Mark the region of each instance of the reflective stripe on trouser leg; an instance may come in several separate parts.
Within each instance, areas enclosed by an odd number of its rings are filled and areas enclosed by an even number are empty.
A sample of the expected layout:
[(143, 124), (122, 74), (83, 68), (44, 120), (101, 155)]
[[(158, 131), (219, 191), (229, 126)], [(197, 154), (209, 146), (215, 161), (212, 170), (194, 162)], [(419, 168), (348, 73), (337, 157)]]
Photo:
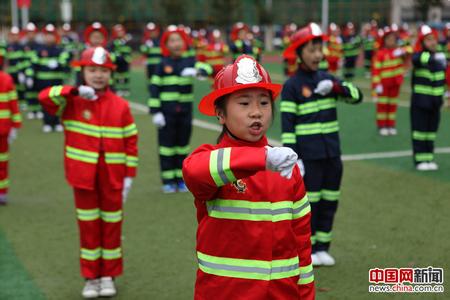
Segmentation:
[(4, 136), (0, 136), (0, 194), (7, 194), (9, 186), (8, 166), (9, 156), (9, 148), (7, 136), (6, 135)]
[(377, 123), (377, 127), (380, 128), (387, 127), (388, 111), (388, 104), (384, 102), (387, 98), (384, 96), (379, 95), (377, 105), (376, 119)]
[(98, 179), (97, 186), (99, 187), (100, 213), (102, 235), (101, 240), (102, 253), (101, 276), (108, 276), (115, 277), (123, 273), (123, 265), (121, 241), (123, 216), (122, 191), (121, 189), (112, 189), (107, 167), (102, 158), (99, 160), (98, 173)]
[(176, 171), (175, 175), (178, 182), (183, 181), (182, 172), (182, 165), (184, 160), (190, 152), (189, 144), (192, 130), (192, 112), (187, 112), (179, 115), (177, 119), (177, 129), (178, 127), (176, 138), (176, 154), (177, 152), (176, 161)]
[[(163, 184), (171, 184), (176, 182), (175, 171), (177, 169), (176, 144), (176, 132), (178, 128), (176, 126), (176, 116), (169, 114), (164, 114), (166, 125), (158, 130), (158, 135), (160, 159), (161, 177)], [(165, 152), (160, 149), (170, 150)]]
[(434, 161), (434, 144), (440, 121), (440, 108), (428, 110), (419, 108), (415, 106), (411, 106), (410, 111), (412, 139), (413, 153), (413, 159), (415, 163)]
[(352, 79), (354, 76), (356, 60), (357, 57), (346, 57), (344, 63), (344, 77), (347, 79)]
[(75, 201), (80, 238), (80, 257), (81, 273), (84, 278), (93, 279), (100, 277), (101, 257), (101, 232), (100, 213), (98, 199), (98, 192), (94, 190), (90, 190), (74, 188)]

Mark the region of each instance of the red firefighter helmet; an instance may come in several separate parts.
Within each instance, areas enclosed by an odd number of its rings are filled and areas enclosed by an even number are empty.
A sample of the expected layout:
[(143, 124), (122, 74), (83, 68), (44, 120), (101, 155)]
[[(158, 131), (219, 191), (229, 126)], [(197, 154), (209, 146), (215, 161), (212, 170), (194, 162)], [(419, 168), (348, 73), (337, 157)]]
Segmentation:
[(85, 43), (90, 44), (89, 39), (91, 33), (95, 31), (99, 31), (104, 37), (103, 45), (101, 46), (106, 46), (107, 43), (108, 33), (107, 29), (99, 22), (95, 22), (86, 28), (83, 35)]
[(56, 28), (53, 24), (47, 24), (42, 30), (43, 33), (45, 34), (49, 34), (54, 36), (56, 44), (57, 43), (59, 43), (60, 38)]
[(241, 22), (238, 22), (233, 25), (230, 35), (230, 37), (232, 41), (236, 41), (239, 37), (239, 32), (242, 30), (244, 30), (249, 33), (250, 29), (245, 23)]
[(399, 33), (399, 29), (397, 25), (395, 24), (390, 25), (392, 26), (386, 26), (381, 30), (379, 30), (378, 34), (379, 38), (378, 45), (379, 43), (379, 48), (383, 48), (385, 39), (389, 34), (395, 34), (398, 38)]
[(422, 51), (422, 44), (425, 37), (431, 34), (438, 40), (438, 32), (427, 25), (421, 25), (418, 31), (418, 35), (417, 40), (415, 46), (415, 51), (417, 52)]
[(25, 32), (32, 32), (36, 33), (38, 30), (36, 26), (33, 22), (29, 22), (25, 27)]
[(199, 104), (198, 108), (201, 113), (210, 116), (215, 116), (215, 101), (225, 95), (227, 95), (239, 90), (251, 88), (262, 88), (268, 90), (271, 94), (274, 102), (280, 92), (282, 87), (280, 84), (273, 84), (269, 75), (265, 69), (252, 57), (247, 55), (240, 55), (233, 64), (228, 65), (218, 72), (214, 81), (213, 91), (207, 95), (203, 97)]
[(301, 46), (316, 38), (325, 39), (325, 37), (319, 25), (315, 23), (311, 23), (306, 26), (302, 28), (295, 33), (291, 37), (291, 44), (284, 50), (283, 55), (284, 58), (291, 59), (296, 57), (296, 49)]
[(116, 39), (121, 34), (125, 35), (126, 34), (126, 30), (124, 26), (121, 24), (117, 24), (113, 26), (111, 34), (112, 39)]
[(63, 31), (67, 33), (67, 32), (71, 32), (72, 31), (72, 27), (71, 27), (70, 23), (64, 23), (61, 28), (62, 28)]
[(76, 67), (93, 66), (98, 66), (107, 68), (112, 70), (116, 70), (116, 65), (112, 62), (111, 57), (109, 53), (105, 48), (101, 47), (90, 47), (82, 52), (80, 60), (72, 62), (72, 66)]
[(184, 50), (186, 50), (190, 44), (190, 40), (185, 30), (176, 26), (172, 25), (170, 25), (167, 29), (162, 35), (160, 44), (161, 50), (163, 56), (169, 56), (170, 52), (166, 44), (168, 39), (171, 34), (177, 33), (180, 35), (184, 42)]

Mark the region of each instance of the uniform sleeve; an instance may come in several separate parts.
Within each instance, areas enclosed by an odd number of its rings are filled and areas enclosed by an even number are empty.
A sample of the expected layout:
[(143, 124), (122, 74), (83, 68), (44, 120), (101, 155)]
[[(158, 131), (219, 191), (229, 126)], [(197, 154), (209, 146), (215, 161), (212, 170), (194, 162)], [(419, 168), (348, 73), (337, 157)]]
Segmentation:
[(39, 57), (36, 51), (32, 50), (31, 52), (29, 61), (25, 68), (25, 74), (27, 78), (32, 78), (34, 79), (36, 73), (39, 67)]
[(373, 87), (376, 87), (381, 82), (380, 73), (381, 65), (382, 63), (380, 59), (380, 54), (379, 56), (378, 51), (374, 56), (374, 58), (372, 64), (372, 83)]
[(294, 89), (289, 80), (283, 87), (281, 95), (281, 100), (280, 107), (282, 127), (282, 132), (281, 139), (283, 146), (288, 147), (292, 149), (297, 153), (298, 153), (296, 145), (296, 135), (295, 131), (297, 112), (298, 107)]
[(266, 149), (263, 147), (259, 148), (249, 147), (232, 147), (215, 149), (210, 145), (205, 145), (200, 147), (196, 150), (184, 160), (182, 170), (185, 183), (196, 199), (202, 201), (206, 201), (212, 199), (219, 188), (238, 179), (245, 178), (253, 175), (257, 172), (266, 170)]
[(12, 127), (16, 128), (20, 128), (22, 123), (22, 120), (18, 104), (18, 96), (13, 81), (11, 77), (10, 76), (7, 85), (7, 99), (10, 112)]
[(333, 77), (333, 80), (334, 84), (332, 92), (337, 96), (337, 99), (351, 104), (356, 104), (362, 102), (363, 98), (363, 94), (360, 89), (354, 86), (351, 82), (341, 81)]
[(58, 85), (59, 86), (55, 86), (49, 87), (45, 89), (40, 92), (38, 97), (39, 101), (45, 110), (47, 112), (52, 115), (61, 115), (64, 110), (66, 103), (72, 99), (76, 95), (77, 91), (75, 87)]
[(201, 76), (206, 77), (212, 74), (213, 70), (212, 66), (209, 64), (201, 61), (197, 61), (194, 66), (198, 71), (200, 75)]
[(292, 224), (294, 233), (295, 232), (300, 265), (300, 275), (298, 285), (301, 299), (313, 300), (315, 296), (313, 267), (311, 257), (311, 230), (310, 226), (311, 212), (310, 204), (306, 195), (305, 186), (298, 167), (294, 169), (293, 177), (296, 179), (295, 196), (293, 218)]
[(123, 121), (124, 125), (124, 137), (126, 157), (126, 177), (136, 177), (136, 171), (138, 164), (138, 146), (137, 148), (138, 140), (138, 131), (129, 107), (128, 105), (124, 113)]
[(151, 115), (161, 111), (161, 101), (160, 97), (162, 78), (163, 74), (162, 73), (162, 65), (161, 63), (157, 65), (155, 72), (151, 78), (150, 80), (150, 84), (149, 88), (150, 92), (150, 99), (148, 100), (148, 104), (150, 111)]

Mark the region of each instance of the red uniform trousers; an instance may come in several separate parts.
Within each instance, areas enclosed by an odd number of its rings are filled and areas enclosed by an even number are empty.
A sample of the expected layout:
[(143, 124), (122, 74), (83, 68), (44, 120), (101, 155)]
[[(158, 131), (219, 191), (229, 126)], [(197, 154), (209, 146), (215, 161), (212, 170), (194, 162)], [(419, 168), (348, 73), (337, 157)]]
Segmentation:
[(9, 185), (8, 170), (9, 151), (8, 136), (6, 135), (0, 135), (0, 196), (3, 195), (7, 196), (5, 195), (7, 194)]
[(93, 279), (101, 277), (115, 277), (119, 275), (123, 272), (123, 267), (121, 243), (122, 209), (122, 189), (111, 189), (109, 181), (109, 176), (103, 154), (101, 153), (97, 167), (97, 176), (94, 190), (74, 188), (75, 201), (80, 235), (80, 243), (81, 253), (80, 257), (81, 271), (83, 277), (89, 279)]
[(378, 95), (377, 108), (377, 114), (376, 119), (378, 128), (388, 127), (393, 128), (396, 126), (396, 119), (397, 105), (398, 97), (401, 85), (395, 85), (387, 86), (383, 85), (383, 93)]

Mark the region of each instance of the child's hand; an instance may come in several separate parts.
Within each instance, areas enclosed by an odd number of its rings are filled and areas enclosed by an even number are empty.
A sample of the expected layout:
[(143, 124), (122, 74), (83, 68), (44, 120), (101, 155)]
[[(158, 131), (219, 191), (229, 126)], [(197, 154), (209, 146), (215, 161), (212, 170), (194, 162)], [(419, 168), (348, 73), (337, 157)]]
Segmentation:
[(332, 80), (327, 79), (325, 80), (321, 80), (318, 84), (314, 91), (314, 93), (324, 96), (330, 93), (333, 87), (333, 83)]
[(122, 194), (123, 203), (125, 203), (127, 199), (128, 195), (132, 185), (133, 179), (132, 177), (126, 177), (124, 178)]
[(377, 95), (381, 95), (383, 92), (383, 86), (380, 84), (378, 84), (375, 88), (376, 93)]
[(78, 92), (79, 96), (85, 99), (94, 101), (98, 99), (98, 97), (95, 92), (95, 91), (92, 87), (84, 85), (80, 85), (78, 88)]
[(272, 147), (266, 146), (267, 151), (266, 160), (266, 169), (273, 170), (271, 171), (279, 172), (282, 177), (289, 179), (291, 178), (293, 169), (297, 162), (298, 155), (290, 148), (286, 147)]
[(198, 73), (197, 69), (192, 67), (186, 67), (188, 68), (184, 68), (181, 72), (181, 76), (186, 77), (190, 76), (192, 77), (196, 77)]
[(446, 66), (447, 62), (447, 60), (445, 54), (441, 52), (439, 52), (434, 54), (434, 59), (440, 64), (444, 67)]
[(396, 48), (393, 52), (393, 56), (396, 57), (402, 56), (406, 54), (406, 51), (402, 48), (398, 47), (400, 48)]

